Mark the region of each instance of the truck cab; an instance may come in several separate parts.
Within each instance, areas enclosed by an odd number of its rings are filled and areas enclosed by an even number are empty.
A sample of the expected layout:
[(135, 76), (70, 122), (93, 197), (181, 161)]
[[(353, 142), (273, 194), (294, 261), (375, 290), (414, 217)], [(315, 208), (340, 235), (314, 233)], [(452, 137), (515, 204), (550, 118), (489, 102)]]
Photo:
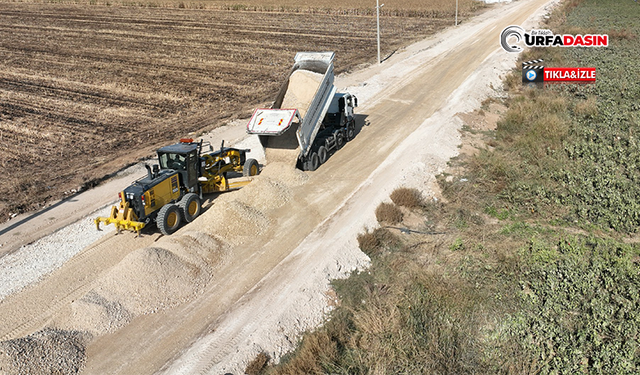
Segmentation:
[(336, 93), (333, 98), (323, 121), (323, 127), (340, 127), (353, 120), (354, 116), (354, 108), (357, 107), (357, 98), (349, 93)]

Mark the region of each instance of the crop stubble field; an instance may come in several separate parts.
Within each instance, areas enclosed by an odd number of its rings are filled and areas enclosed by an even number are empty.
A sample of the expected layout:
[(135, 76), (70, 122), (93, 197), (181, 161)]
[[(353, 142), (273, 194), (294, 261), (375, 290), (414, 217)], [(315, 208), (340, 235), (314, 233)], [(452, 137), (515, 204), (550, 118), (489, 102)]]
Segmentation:
[[(0, 222), (13, 213), (36, 209), (44, 203), (64, 196), (80, 186), (90, 186), (105, 176), (152, 153), (154, 149), (189, 133), (211, 129), (232, 118), (249, 114), (253, 107), (267, 104), (290, 67), (296, 50), (335, 50), (337, 72), (349, 70), (360, 64), (375, 62), (375, 18), (352, 2), (353, 9), (336, 7), (333, 1), (319, 8), (281, 7), (276, 10), (267, 2), (250, 1), (230, 6), (213, 1), (208, 3), (140, 3), (126, 6), (109, 3), (42, 3), (0, 2), (0, 171), (4, 177), (0, 182)], [(423, 5), (413, 16), (387, 16), (382, 19), (383, 53), (387, 54), (450, 23), (450, 13), (429, 12)], [(390, 6), (392, 14), (410, 14), (400, 6)], [(440, 9), (442, 5), (433, 4), (432, 9)]]

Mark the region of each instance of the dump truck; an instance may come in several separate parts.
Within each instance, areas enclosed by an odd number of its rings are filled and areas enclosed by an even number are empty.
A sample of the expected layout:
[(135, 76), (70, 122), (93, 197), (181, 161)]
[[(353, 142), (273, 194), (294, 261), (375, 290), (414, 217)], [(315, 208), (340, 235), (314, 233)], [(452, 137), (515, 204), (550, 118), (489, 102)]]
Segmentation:
[(271, 108), (259, 108), (255, 110), (247, 126), (247, 133), (258, 135), (263, 146), (268, 147), (271, 137), (283, 137), (289, 132), (295, 131), (299, 153), (296, 166), (303, 170), (314, 171), (329, 158), (329, 153), (340, 148), (355, 136), (355, 126), (354, 109), (357, 105), (357, 97), (348, 93), (337, 93), (334, 84), (334, 52), (298, 52), (294, 59), (294, 65), (280, 89)]
[[(203, 194), (221, 192), (241, 187), (249, 183), (250, 178), (230, 183), (227, 174), (231, 172), (242, 173), (244, 177), (258, 175), (259, 165), (255, 159), (247, 159), (246, 155), (251, 150), (224, 147), (224, 140), (219, 150), (214, 151), (211, 145), (202, 141), (196, 142), (189, 137), (175, 144), (163, 147), (157, 150), (158, 164), (151, 166), (145, 164), (147, 175), (137, 180), (118, 194), (120, 200), (117, 206), (112, 206), (109, 217), (99, 217), (94, 220), (98, 231), (101, 223), (114, 224), (118, 232), (125, 230), (135, 231), (139, 235), (141, 230), (151, 222), (155, 222), (159, 230), (166, 235), (172, 234), (179, 228), (182, 221), (191, 222), (201, 214)], [(209, 152), (203, 154), (203, 148), (208, 146)]]

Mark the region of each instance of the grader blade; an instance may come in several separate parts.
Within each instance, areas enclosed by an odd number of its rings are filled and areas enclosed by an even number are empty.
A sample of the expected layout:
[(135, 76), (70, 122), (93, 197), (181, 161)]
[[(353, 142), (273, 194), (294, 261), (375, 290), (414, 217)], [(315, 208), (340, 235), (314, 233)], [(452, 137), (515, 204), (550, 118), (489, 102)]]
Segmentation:
[(129, 207), (129, 203), (124, 198), (124, 191), (121, 195), (121, 200), (118, 206), (112, 206), (109, 217), (97, 217), (94, 221), (98, 230), (100, 230), (100, 222), (105, 223), (105, 225), (114, 224), (118, 233), (122, 230), (135, 231), (139, 236), (141, 230), (145, 227), (145, 223), (137, 221), (137, 217), (133, 209)]

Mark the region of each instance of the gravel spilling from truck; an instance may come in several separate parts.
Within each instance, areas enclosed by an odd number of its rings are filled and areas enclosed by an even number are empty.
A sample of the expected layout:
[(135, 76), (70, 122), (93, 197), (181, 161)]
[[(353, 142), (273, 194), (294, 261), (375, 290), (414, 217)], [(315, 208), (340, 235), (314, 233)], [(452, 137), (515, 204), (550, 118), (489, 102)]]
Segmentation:
[[(300, 69), (293, 72), (290, 77), (285, 95), (280, 106), (283, 109), (297, 109), (302, 119), (306, 114), (310, 105), (316, 94), (323, 78), (322, 74)], [(281, 162), (288, 164), (295, 168), (300, 151), (300, 147), (296, 135), (299, 126), (299, 122), (295, 121), (285, 133), (279, 136), (264, 136), (265, 155), (268, 163)]]
[(306, 115), (310, 105), (316, 94), (323, 78), (322, 74), (306, 70), (300, 69), (293, 72), (289, 78), (288, 87), (280, 108), (285, 109), (293, 108), (298, 110), (302, 118)]

